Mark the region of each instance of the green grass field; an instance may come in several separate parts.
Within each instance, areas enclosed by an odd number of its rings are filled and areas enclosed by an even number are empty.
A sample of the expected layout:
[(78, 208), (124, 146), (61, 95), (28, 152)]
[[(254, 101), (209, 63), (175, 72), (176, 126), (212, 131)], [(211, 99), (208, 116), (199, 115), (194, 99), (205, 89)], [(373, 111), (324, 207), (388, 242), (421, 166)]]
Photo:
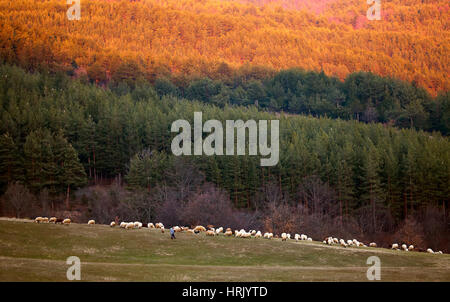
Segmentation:
[(81, 260), (81, 281), (368, 281), (366, 277), (368, 256), (376, 255), (381, 259), (381, 281), (450, 281), (450, 255), (429, 254), (416, 252), (404, 252), (378, 248), (343, 248), (335, 246), (327, 246), (318, 242), (283, 242), (279, 240), (228, 238), (223, 236), (207, 237), (203, 234), (177, 233), (177, 240), (171, 240), (167, 231), (163, 234), (158, 230), (153, 229), (127, 230), (101, 225), (90, 226), (82, 224), (61, 225), (47, 224), (38, 224), (24, 220), (0, 219), (0, 281), (67, 281), (66, 272), (69, 266), (65, 261), (70, 256), (78, 256)]

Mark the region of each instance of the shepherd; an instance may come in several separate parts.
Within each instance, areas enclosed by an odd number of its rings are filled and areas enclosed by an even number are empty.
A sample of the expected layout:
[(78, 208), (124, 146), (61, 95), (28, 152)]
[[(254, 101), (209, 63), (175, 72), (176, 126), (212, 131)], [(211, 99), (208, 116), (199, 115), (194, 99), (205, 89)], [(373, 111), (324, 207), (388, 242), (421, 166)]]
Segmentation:
[(171, 240), (172, 239), (176, 239), (175, 234), (175, 232), (172, 226), (170, 229)]

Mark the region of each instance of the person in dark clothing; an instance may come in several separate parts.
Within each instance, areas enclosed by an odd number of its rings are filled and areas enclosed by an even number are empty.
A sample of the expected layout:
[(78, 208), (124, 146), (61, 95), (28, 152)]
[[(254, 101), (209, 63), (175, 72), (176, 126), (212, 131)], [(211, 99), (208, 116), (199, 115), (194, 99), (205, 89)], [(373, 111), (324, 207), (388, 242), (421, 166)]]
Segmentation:
[(175, 234), (175, 232), (173, 228), (171, 226), (170, 231), (171, 239), (176, 239)]

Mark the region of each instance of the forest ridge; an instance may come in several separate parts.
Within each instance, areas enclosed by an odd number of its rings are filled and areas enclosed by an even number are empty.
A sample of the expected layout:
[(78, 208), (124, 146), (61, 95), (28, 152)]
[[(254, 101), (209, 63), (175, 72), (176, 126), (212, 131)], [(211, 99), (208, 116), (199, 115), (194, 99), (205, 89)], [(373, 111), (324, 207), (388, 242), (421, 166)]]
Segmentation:
[(369, 71), (379, 75), (396, 77), (422, 86), (435, 96), (440, 91), (448, 91), (450, 86), (448, 74), (449, 58), (449, 1), (395, 0), (382, 2), (382, 21), (368, 21), (366, 17), (367, 4), (364, 0), (320, 1), (277, 1), (255, 0), (229, 1), (207, 0), (202, 1), (182, 0), (101, 1), (82, 0), (81, 21), (68, 21), (66, 15), (68, 5), (59, 0), (37, 1), (18, 0), (12, 1), (0, 0), (0, 58), (8, 63), (17, 64), (29, 70), (35, 70), (44, 66), (54, 70), (66, 71), (76, 66), (78, 72), (84, 72), (100, 81), (112, 78), (124, 60), (134, 62), (139, 74), (151, 81), (164, 74), (177, 73), (195, 77), (206, 76), (217, 79), (218, 66), (224, 63), (235, 69), (246, 64), (264, 66), (270, 69), (278, 70), (294, 67), (319, 71), (344, 79), (348, 74), (357, 71)]

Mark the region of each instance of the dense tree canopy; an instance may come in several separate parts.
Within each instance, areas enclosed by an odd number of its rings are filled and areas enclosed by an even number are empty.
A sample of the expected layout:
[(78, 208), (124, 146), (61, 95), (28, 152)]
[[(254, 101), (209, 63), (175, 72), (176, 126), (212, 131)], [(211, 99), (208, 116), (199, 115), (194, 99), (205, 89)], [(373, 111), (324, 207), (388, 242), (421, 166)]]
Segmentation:
[(83, 0), (81, 21), (68, 21), (66, 15), (67, 3), (60, 0), (31, 1), (27, 0), (0, 0), (0, 58), (6, 62), (18, 64), (27, 69), (48, 68), (53, 71), (62, 70), (77, 76), (87, 74), (90, 79), (99, 83), (122, 80), (128, 81), (143, 77), (153, 82), (157, 75), (164, 75), (169, 71), (176, 74), (206, 77), (217, 79), (227, 76), (230, 71), (249, 64), (275, 70), (299, 67), (308, 70), (323, 71), (342, 80), (350, 73), (360, 71), (372, 72), (382, 76), (390, 76), (416, 83), (435, 95), (450, 88), (450, 80), (448, 76), (449, 6), (448, 1), (398, 0), (382, 1), (382, 20), (371, 22), (366, 19), (367, 2), (362, 0), (316, 0), (312, 1), (294, 0), (235, 0), (231, 1), (211, 0), (146, 0), (138, 1), (116, 0)]
[[(209, 181), (226, 190), (236, 207), (256, 207), (255, 198), (260, 189), (269, 184), (275, 184), (280, 191), (287, 192), (295, 202), (309, 206), (304, 187), (312, 188), (306, 184), (316, 177), (336, 192), (336, 202), (344, 214), (370, 207), (375, 212), (380, 208), (389, 208), (396, 217), (402, 218), (410, 211), (432, 204), (447, 206), (450, 193), (450, 141), (440, 134), (393, 127), (377, 123), (367, 124), (356, 121), (271, 113), (259, 110), (254, 106), (243, 107), (226, 103), (220, 107), (207, 103), (182, 99), (169, 94), (160, 98), (149, 84), (138, 83), (134, 89), (117, 87), (112, 90), (70, 79), (66, 75), (43, 73), (30, 74), (17, 67), (2, 65), (0, 69), (0, 172), (2, 184), (23, 181), (35, 192), (45, 188), (53, 192), (63, 192), (67, 186), (76, 187), (86, 183), (86, 177), (94, 183), (99, 179), (125, 175), (130, 186), (152, 190), (157, 184), (166, 181), (164, 171), (176, 171), (177, 164), (170, 150), (171, 141), (175, 134), (170, 132), (171, 122), (184, 118), (192, 123), (195, 110), (203, 112), (203, 120), (216, 119), (223, 122), (228, 119), (280, 120), (280, 163), (273, 167), (261, 167), (258, 156), (193, 156), (193, 162)], [(335, 80), (320, 74), (310, 74), (297, 71), (289, 71), (277, 75), (264, 84), (249, 81), (251, 88), (234, 89), (235, 93), (261, 97), (260, 90), (272, 87), (294, 93), (308, 93), (308, 87), (292, 81), (292, 77), (321, 79), (327, 85), (313, 89), (333, 93)], [(188, 91), (198, 97), (225, 85), (208, 79), (187, 84)], [(350, 87), (368, 75), (357, 74), (342, 85)], [(357, 99), (362, 92), (353, 87), (352, 95)], [(178, 89), (166, 84), (159, 87), (171, 87), (172, 92)], [(338, 91), (333, 94), (341, 99)]]

